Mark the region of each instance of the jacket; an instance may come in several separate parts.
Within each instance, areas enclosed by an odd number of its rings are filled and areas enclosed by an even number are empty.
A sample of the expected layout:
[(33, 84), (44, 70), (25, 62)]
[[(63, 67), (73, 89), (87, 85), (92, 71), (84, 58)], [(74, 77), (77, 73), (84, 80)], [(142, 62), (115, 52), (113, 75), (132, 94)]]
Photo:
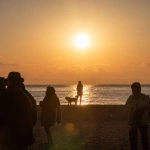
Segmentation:
[(44, 99), (42, 99), (44, 100), (40, 102), (40, 105), (42, 109), (41, 114), (41, 124), (42, 126), (46, 126), (51, 127), (49, 126), (54, 126), (55, 123), (58, 122), (56, 123), (61, 123), (61, 115), (60, 102), (57, 96), (55, 95), (46, 95)]
[(142, 110), (141, 108), (143, 108), (144, 111), (140, 113), (142, 113), (140, 120), (140, 125), (148, 125), (149, 122), (148, 117), (148, 110), (150, 107), (150, 100), (147, 95), (146, 95), (142, 93), (141, 93), (136, 97), (133, 95), (129, 96), (129, 97), (126, 102), (125, 107), (126, 109), (129, 113), (130, 118), (129, 123), (131, 123), (132, 118), (136, 110), (137, 111), (141, 109)]
[(6, 144), (12, 144), (29, 145), (33, 144), (35, 141), (33, 135), (33, 129), (32, 110), (32, 106), (28, 97), (24, 91), (16, 85), (14, 84), (10, 84), (12, 85), (8, 87), (2, 95), (0, 102), (0, 127), (1, 131), (5, 131), (3, 132), (1, 132), (0, 136), (1, 140), (0, 142)]

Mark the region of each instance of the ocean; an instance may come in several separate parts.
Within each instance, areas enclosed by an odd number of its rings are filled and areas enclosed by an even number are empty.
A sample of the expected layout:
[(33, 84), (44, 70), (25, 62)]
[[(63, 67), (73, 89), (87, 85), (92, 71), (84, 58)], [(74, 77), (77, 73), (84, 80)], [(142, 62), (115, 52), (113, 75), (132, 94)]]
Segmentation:
[[(124, 105), (128, 97), (132, 94), (131, 91), (130, 85), (84, 85), (83, 92), (82, 101), (82, 105)], [(50, 85), (54, 87), (56, 91), (56, 93), (60, 101), (61, 105), (68, 105), (68, 104), (65, 98), (66, 96), (69, 97), (74, 97), (77, 95), (76, 88), (77, 85)], [(38, 106), (40, 101), (42, 101), (45, 95), (46, 87), (49, 86), (49, 85), (25, 85), (27, 90), (32, 94), (36, 101)], [(148, 95), (150, 95), (150, 85), (142, 85), (142, 93), (144, 93)], [(74, 102), (71, 104), (74, 105)], [(78, 99), (78, 103), (79, 105), (79, 101)]]

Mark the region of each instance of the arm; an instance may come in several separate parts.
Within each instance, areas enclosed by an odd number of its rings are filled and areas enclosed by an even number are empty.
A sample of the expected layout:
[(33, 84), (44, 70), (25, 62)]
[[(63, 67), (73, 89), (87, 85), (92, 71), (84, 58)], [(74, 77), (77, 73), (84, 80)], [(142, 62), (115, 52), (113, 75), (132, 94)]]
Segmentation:
[(150, 108), (150, 100), (148, 96), (144, 94), (142, 94), (141, 102), (140, 100), (138, 104), (137, 103), (138, 107), (143, 107)]
[(136, 108), (136, 102), (134, 98), (132, 97), (134, 96), (130, 96), (127, 100), (125, 105), (125, 109), (130, 113)]
[(44, 97), (43, 101), (40, 101), (39, 104), (42, 109), (45, 105), (45, 101), (46, 97)]
[(61, 111), (60, 102), (58, 98), (58, 102), (57, 113), (57, 121), (56, 119), (57, 123), (61, 123), (62, 122)]

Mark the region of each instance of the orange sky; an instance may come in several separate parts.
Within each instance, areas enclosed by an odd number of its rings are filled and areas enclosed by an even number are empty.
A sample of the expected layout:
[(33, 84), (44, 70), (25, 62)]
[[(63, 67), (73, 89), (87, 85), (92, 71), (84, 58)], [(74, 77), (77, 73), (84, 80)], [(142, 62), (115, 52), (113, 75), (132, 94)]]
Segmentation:
[[(149, 16), (150, 12), (150, 1), (146, 0), (109, 0), (105, 1), (101, 0), (44, 0), (46, 1), (28, 0), (24, 1), (18, 0), (1, 0), (0, 3), (0, 76), (6, 77), (10, 71), (19, 71), (25, 80), (25, 84), (75, 84), (80, 80), (85, 84), (127, 84), (136, 81), (146, 84), (150, 83), (150, 27), (150, 20)], [(92, 43), (86, 50), (80, 50), (73, 45), (73, 38), (79, 33), (87, 33)]]

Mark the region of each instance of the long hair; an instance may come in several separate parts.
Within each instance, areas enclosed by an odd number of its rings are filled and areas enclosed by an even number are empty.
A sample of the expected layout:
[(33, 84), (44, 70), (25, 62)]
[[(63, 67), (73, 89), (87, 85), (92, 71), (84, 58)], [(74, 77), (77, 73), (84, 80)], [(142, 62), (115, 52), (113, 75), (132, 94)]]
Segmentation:
[(46, 96), (56, 96), (55, 90), (54, 87), (48, 86), (46, 92)]

